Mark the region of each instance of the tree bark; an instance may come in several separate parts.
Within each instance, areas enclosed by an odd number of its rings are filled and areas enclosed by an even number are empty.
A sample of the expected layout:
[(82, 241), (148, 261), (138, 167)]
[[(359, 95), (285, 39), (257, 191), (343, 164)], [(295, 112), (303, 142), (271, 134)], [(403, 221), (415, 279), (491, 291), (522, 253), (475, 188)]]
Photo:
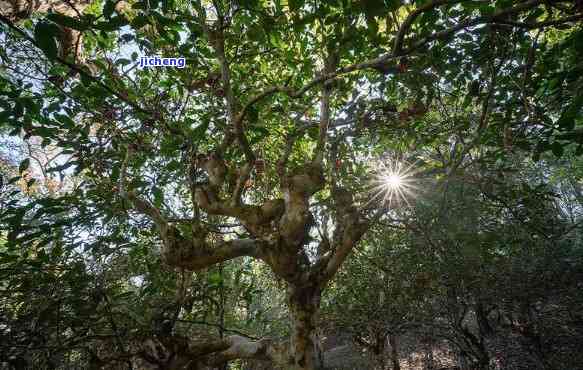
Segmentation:
[(426, 349), (425, 347), (426, 355), (426, 364), (425, 368), (428, 370), (433, 370), (435, 369), (435, 365), (433, 353), (433, 340), (431, 337), (427, 337), (429, 338), (426, 338)]
[(323, 370), (323, 363), (321, 349), (319, 341), (315, 334), (320, 306), (321, 290), (319, 287), (309, 286), (290, 286), (288, 293), (288, 302), (292, 329), (290, 341), (290, 370)]
[(400, 370), (400, 366), (398, 348), (397, 336), (394, 334), (389, 334), (389, 342), (391, 349), (391, 358), (393, 370)]

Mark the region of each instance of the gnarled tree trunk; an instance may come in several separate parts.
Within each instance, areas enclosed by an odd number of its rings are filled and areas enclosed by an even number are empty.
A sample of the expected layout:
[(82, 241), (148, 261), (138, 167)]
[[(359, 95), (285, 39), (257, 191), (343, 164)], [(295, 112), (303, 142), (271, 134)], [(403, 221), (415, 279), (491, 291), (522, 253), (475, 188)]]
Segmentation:
[(312, 286), (290, 286), (288, 293), (288, 300), (292, 329), (290, 341), (290, 370), (323, 370), (323, 364), (320, 344), (315, 332), (317, 325), (321, 294), (321, 288)]

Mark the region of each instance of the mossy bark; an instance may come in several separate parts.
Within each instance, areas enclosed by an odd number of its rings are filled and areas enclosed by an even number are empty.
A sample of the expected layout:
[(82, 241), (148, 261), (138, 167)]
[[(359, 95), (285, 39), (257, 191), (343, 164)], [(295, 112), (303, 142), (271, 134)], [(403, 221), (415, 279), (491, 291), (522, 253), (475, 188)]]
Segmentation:
[(288, 302), (290, 313), (292, 333), (291, 331), (289, 358), (290, 360), (290, 370), (323, 370), (323, 363), (320, 343), (316, 335), (318, 317), (321, 295), (321, 291), (318, 287), (306, 286), (290, 286), (288, 293)]

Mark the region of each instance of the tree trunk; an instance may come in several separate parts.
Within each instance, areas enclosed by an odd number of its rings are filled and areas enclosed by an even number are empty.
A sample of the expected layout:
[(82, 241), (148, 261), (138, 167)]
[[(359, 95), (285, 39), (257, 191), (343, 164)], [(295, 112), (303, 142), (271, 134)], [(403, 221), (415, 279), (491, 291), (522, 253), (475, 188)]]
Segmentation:
[(290, 286), (288, 294), (288, 302), (292, 329), (290, 341), (290, 370), (323, 370), (322, 354), (319, 339), (315, 336), (316, 331), (321, 294), (320, 288), (311, 286)]
[(476, 363), (476, 368), (479, 370), (488, 370), (489, 368), (489, 357), (487, 356), (483, 356), (479, 358), (477, 364)]
[(468, 356), (466, 352), (464, 351), (460, 351), (458, 354), (457, 358), (458, 366), (460, 369), (461, 370), (467, 370), (469, 369), (468, 365), (469, 361), (468, 360)]
[[(224, 281), (225, 277), (223, 271), (223, 263), (218, 264), (218, 271), (220, 276), (219, 287), (219, 314), (218, 312), (219, 320), (219, 335), (220, 339), (223, 339), (225, 335), (224, 331), (225, 323), (225, 308), (226, 302)], [(228, 363), (225, 363), (219, 366), (218, 370), (228, 370)]]
[(391, 349), (391, 358), (393, 370), (400, 370), (400, 366), (398, 348), (398, 344), (396, 335), (392, 334), (389, 334), (389, 342)]
[(426, 337), (426, 346), (425, 350), (426, 354), (426, 364), (425, 368), (428, 370), (433, 370), (435, 369), (435, 365), (433, 353), (433, 341), (432, 337), (428, 337), (427, 339)]
[(374, 345), (373, 352), (379, 366), (378, 368), (382, 370), (387, 370), (386, 365), (386, 334), (384, 330), (376, 330), (374, 334)]

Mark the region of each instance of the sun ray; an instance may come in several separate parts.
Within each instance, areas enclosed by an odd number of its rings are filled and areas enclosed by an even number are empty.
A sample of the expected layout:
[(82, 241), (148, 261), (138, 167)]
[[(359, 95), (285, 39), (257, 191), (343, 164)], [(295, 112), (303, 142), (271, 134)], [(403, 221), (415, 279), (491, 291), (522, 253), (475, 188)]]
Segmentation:
[(415, 163), (409, 163), (402, 160), (388, 159), (390, 160), (379, 161), (373, 169), (375, 173), (369, 190), (370, 198), (366, 204), (369, 205), (382, 198), (382, 204), (392, 207), (394, 203), (404, 202), (410, 207), (409, 198), (413, 197), (417, 188), (413, 183), (413, 177), (415, 173)]

